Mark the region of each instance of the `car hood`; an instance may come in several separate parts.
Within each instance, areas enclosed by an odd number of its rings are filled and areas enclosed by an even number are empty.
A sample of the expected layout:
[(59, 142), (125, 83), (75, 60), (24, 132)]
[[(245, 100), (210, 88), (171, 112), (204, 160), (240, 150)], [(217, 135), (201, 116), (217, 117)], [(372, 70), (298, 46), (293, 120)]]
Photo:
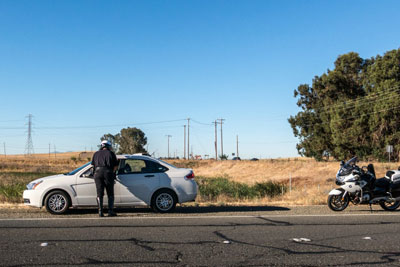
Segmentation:
[(35, 182), (48, 180), (57, 178), (68, 177), (67, 175), (62, 174), (58, 174), (56, 175), (48, 176), (40, 178), (37, 179), (30, 182), (30, 183), (34, 183)]

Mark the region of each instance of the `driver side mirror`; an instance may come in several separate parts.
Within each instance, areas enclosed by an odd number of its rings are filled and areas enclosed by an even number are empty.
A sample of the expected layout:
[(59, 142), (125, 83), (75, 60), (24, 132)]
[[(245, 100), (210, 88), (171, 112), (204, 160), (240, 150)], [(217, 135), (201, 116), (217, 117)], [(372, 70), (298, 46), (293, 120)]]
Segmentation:
[(90, 169), (81, 175), (81, 177), (88, 178), (93, 178), (94, 174), (93, 172), (93, 168), (90, 168)]
[(343, 166), (344, 165), (344, 161), (343, 160), (340, 162), (340, 166)]

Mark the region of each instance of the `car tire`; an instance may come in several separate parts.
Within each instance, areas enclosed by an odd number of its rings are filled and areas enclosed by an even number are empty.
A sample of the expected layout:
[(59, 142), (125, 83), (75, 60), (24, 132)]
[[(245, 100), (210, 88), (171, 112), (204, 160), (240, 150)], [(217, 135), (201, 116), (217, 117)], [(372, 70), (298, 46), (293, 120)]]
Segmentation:
[(158, 191), (154, 194), (152, 198), (151, 205), (152, 208), (155, 212), (164, 213), (172, 212), (175, 208), (176, 207), (177, 199), (176, 194), (171, 190), (167, 189), (163, 189)]
[(68, 210), (71, 204), (69, 196), (65, 192), (60, 190), (56, 190), (49, 193), (47, 195), (45, 199), (45, 206), (47, 211), (52, 214), (57, 215), (65, 214)]

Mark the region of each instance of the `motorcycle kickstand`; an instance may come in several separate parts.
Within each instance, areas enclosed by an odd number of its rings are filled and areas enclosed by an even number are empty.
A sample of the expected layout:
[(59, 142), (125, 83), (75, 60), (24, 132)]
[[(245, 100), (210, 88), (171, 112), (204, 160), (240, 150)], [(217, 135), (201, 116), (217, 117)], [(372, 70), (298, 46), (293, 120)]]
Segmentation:
[(372, 212), (372, 207), (371, 203), (369, 204), (370, 210), (371, 214), (373, 211)]

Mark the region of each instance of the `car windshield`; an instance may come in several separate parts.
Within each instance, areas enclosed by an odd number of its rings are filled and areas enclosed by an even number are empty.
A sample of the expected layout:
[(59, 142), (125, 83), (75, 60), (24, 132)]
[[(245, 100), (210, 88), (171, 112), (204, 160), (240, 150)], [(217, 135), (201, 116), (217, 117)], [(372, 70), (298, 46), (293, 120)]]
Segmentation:
[(65, 175), (73, 175), (75, 174), (84, 168), (91, 164), (91, 162), (89, 162), (84, 165), (68, 173), (63, 174)]

